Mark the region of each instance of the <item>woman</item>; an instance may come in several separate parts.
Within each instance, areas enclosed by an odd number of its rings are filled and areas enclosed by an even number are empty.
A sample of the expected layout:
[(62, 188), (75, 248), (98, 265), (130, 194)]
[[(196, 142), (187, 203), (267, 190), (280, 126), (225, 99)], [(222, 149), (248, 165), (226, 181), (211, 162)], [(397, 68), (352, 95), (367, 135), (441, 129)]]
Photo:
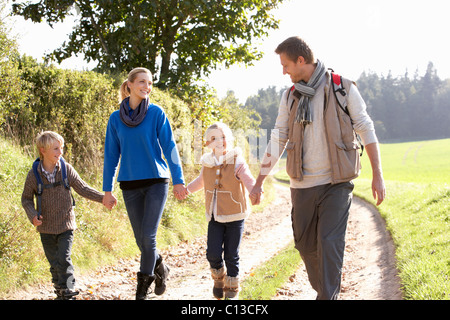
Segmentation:
[[(137, 281), (136, 300), (145, 300), (150, 285), (155, 281), (155, 294), (161, 295), (165, 290), (165, 282), (170, 268), (162, 263), (162, 258), (158, 253), (156, 247), (156, 238), (157, 230), (168, 194), (169, 168), (172, 178), (174, 195), (179, 199), (183, 199), (186, 195), (180, 158), (178, 153), (170, 124), (162, 108), (149, 102), (149, 95), (152, 89), (152, 74), (147, 68), (134, 68), (120, 87), (121, 108), (111, 114), (106, 131), (104, 168), (103, 175), (104, 204), (111, 208), (118, 202), (112, 193), (115, 173), (120, 161), (120, 167), (117, 180), (119, 181), (127, 211), (137, 244), (141, 252), (140, 270), (137, 275)], [(167, 163), (163, 158), (164, 153)]]

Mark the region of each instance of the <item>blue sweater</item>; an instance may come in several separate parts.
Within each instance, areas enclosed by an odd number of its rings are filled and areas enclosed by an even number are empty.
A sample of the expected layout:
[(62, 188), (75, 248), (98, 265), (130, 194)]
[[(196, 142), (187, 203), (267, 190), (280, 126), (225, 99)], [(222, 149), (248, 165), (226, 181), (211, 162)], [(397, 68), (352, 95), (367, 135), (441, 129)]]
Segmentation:
[[(129, 127), (122, 122), (120, 118), (119, 110), (112, 113), (109, 119), (107, 127), (105, 143), (105, 151), (103, 175), (103, 191), (113, 191), (114, 178), (120, 159), (120, 168), (117, 181), (129, 181), (156, 178), (170, 178), (169, 169), (172, 176), (172, 180), (173, 184), (184, 184), (183, 174), (179, 155), (170, 124), (166, 115), (162, 108), (154, 104), (150, 104), (145, 118), (137, 127)], [(167, 162), (163, 158), (163, 153)]]

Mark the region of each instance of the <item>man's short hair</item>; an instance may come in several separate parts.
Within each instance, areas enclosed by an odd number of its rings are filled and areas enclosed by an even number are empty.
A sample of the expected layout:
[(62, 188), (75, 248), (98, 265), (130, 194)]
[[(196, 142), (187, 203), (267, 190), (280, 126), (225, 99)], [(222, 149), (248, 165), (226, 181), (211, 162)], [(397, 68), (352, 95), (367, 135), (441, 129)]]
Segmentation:
[(289, 59), (293, 61), (297, 61), (298, 57), (301, 56), (305, 59), (306, 63), (310, 64), (314, 63), (314, 56), (310, 47), (299, 37), (295, 36), (287, 39), (280, 44), (278, 46), (275, 51), (278, 54), (285, 53)]

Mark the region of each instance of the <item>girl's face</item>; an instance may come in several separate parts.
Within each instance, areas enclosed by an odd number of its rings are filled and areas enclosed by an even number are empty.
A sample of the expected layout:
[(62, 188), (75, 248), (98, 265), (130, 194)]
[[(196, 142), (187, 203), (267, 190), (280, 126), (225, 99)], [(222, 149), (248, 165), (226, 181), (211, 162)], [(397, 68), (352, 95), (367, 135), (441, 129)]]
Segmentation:
[(136, 75), (136, 77), (133, 82), (129, 81), (128, 82), (128, 86), (130, 90), (130, 95), (141, 100), (146, 99), (150, 93), (152, 89), (152, 79), (151, 79), (149, 74), (144, 72), (141, 72)]
[(55, 140), (49, 148), (40, 148), (40, 151), (43, 156), (44, 159), (52, 164), (56, 164), (60, 159), (63, 154), (63, 147), (64, 147), (59, 141)]
[(222, 130), (220, 129), (213, 129), (208, 142), (207, 141), (207, 145), (210, 149), (214, 150), (213, 151), (216, 156), (220, 156), (225, 154), (227, 150), (227, 143), (226, 138)]

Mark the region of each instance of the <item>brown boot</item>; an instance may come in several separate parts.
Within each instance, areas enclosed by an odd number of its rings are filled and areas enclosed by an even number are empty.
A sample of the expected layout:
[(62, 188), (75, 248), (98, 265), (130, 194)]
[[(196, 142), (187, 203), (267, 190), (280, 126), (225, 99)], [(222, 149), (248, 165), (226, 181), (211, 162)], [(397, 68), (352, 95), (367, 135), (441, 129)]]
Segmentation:
[(222, 299), (223, 297), (224, 280), (225, 272), (225, 268), (223, 267), (219, 269), (215, 269), (211, 268), (211, 275), (214, 281), (213, 293), (214, 297), (218, 299)]
[(225, 300), (238, 299), (239, 289), (240, 289), (239, 284), (239, 277), (230, 277), (226, 275), (224, 279), (224, 288), (223, 288)]

